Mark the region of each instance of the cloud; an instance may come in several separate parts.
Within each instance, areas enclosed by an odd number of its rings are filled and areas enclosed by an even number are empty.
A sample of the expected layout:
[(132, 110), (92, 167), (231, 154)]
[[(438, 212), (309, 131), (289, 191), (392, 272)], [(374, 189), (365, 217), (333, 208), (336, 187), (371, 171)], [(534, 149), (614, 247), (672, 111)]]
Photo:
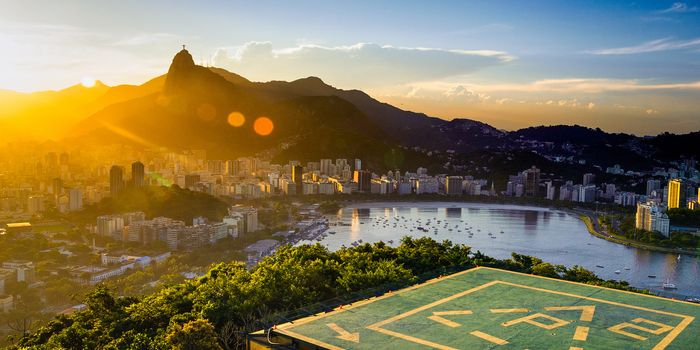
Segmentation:
[(294, 79), (311, 75), (319, 76), (333, 84), (343, 87), (360, 87), (399, 84), (418, 81), (425, 81), (472, 73), (490, 66), (501, 65), (516, 58), (502, 51), (480, 50), (454, 50), (416, 47), (410, 48), (378, 45), (369, 43), (360, 43), (349, 46), (337, 46), (331, 47), (307, 44), (302, 44), (292, 48), (275, 49), (270, 42), (250, 42), (240, 47), (217, 50), (212, 63), (217, 66), (240, 73), (254, 80), (285, 79)]
[[(595, 94), (610, 92), (633, 92), (682, 90), (691, 91), (700, 90), (700, 81), (669, 83), (653, 83), (648, 80), (632, 79), (586, 78), (565, 78), (563, 79), (546, 79), (523, 83), (495, 83), (475, 84), (463, 82), (459, 83), (453, 83), (442, 81), (419, 82), (410, 84), (406, 89), (419, 89), (424, 92), (433, 91), (446, 96), (455, 92), (449, 92), (459, 86), (464, 90), (474, 91), (485, 95), (521, 93), (550, 93), (558, 95)], [(554, 99), (553, 103), (558, 101)]]
[(475, 92), (474, 90), (468, 89), (461, 85), (457, 85), (449, 89), (442, 94), (449, 99), (460, 99), (466, 101), (481, 102), (489, 100), (491, 96), (481, 93)]
[(700, 38), (696, 38), (688, 40), (673, 40), (670, 38), (664, 38), (646, 42), (638, 45), (625, 47), (611, 48), (588, 51), (588, 52), (597, 55), (623, 55), (644, 53), (695, 48), (700, 46)]
[(683, 13), (696, 12), (698, 11), (698, 7), (694, 6), (689, 6), (685, 3), (681, 2), (674, 2), (669, 8), (662, 10), (656, 12), (664, 14), (673, 13)]

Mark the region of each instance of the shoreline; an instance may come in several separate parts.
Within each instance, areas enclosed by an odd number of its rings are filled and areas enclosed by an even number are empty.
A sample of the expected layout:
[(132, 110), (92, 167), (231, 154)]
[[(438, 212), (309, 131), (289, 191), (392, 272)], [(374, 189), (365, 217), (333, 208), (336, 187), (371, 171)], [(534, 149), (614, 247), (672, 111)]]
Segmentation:
[[(522, 204), (514, 203), (490, 203), (477, 201), (435, 200), (417, 201), (422, 204), (431, 203), (440, 204), (446, 208), (461, 208), (479, 205), (486, 207), (496, 207), (504, 209), (519, 209), (545, 211), (559, 211), (564, 212), (577, 218), (584, 223), (589, 233), (596, 237), (613, 243), (645, 250), (665, 253), (680, 254), (692, 256), (700, 256), (700, 251), (655, 246), (629, 240), (613, 236), (608, 236), (595, 230), (592, 218), (587, 214), (581, 210), (577, 209), (543, 205), (539, 203)], [(363, 200), (346, 203), (341, 203), (341, 208), (356, 209), (362, 209), (382, 207), (402, 208), (413, 207), (417, 204), (411, 201)]]
[(588, 215), (580, 212), (572, 211), (569, 214), (576, 215), (586, 226), (588, 232), (592, 235), (610, 242), (627, 246), (634, 247), (634, 248), (667, 253), (679, 254), (695, 256), (700, 256), (700, 251), (697, 250), (691, 251), (683, 249), (675, 248), (660, 247), (637, 242), (608, 235), (603, 234), (595, 230), (592, 218)]

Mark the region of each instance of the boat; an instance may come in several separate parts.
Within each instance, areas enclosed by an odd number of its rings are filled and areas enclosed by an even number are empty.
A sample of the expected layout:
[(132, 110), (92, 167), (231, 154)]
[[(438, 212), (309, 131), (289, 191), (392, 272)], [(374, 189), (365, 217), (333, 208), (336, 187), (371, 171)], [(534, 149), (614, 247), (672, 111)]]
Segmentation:
[(596, 265), (596, 267), (600, 268), (604, 268), (604, 266), (600, 265)]
[(656, 275), (648, 275), (649, 278), (656, 278)]
[(665, 289), (677, 289), (676, 285), (668, 280), (662, 284), (662, 287)]
[(337, 232), (333, 231), (330, 231), (327, 233), (331, 234), (335, 234)]
[(614, 272), (615, 274), (619, 274), (622, 272), (619, 270), (615, 270)]
[(681, 259), (681, 255), (679, 254), (677, 258), (678, 261), (682, 260)]
[(624, 267), (624, 270), (630, 270), (630, 268), (628, 267)]
[(687, 298), (685, 301), (693, 303), (700, 303), (700, 298)]

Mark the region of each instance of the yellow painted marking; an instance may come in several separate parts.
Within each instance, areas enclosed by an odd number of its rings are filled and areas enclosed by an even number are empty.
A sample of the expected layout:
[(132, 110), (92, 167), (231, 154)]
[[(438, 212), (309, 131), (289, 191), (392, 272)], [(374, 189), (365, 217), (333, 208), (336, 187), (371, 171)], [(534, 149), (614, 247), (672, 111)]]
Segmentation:
[(669, 331), (674, 328), (674, 327), (658, 322), (653, 321), (642, 318), (637, 318), (633, 320), (632, 321), (632, 322), (637, 323), (646, 323), (660, 327), (655, 330), (653, 330), (643, 327), (647, 331), (656, 335), (658, 335)]
[[(513, 320), (505, 322), (500, 325), (507, 327), (524, 322), (545, 329), (549, 330), (553, 329), (569, 324), (570, 322), (555, 317), (540, 313), (537, 313), (530, 315)], [(542, 318), (549, 319), (555, 323), (549, 324), (544, 324), (534, 320), (538, 318)]]
[(570, 293), (546, 289), (502, 281), (497, 281), (501, 284), (513, 286), (548, 293), (572, 297), (575, 298), (589, 300), (632, 309), (647, 311), (660, 314), (673, 316), (681, 318), (691, 316), (682, 315), (660, 310), (656, 310), (634, 305), (625, 304), (621, 303), (597, 298), (585, 296), (578, 295)]
[(694, 317), (685, 317), (672, 331), (667, 334), (665, 338), (660, 341), (652, 350), (662, 350), (666, 348), (688, 325), (694, 320)]
[(398, 315), (392, 317), (376, 323), (369, 326), (367, 328), (372, 330), (376, 330), (385, 325), (420, 312), (434, 307), (450, 301), (472, 293), (491, 286), (499, 283), (499, 281), (492, 281), (487, 283), (453, 295), (447, 297), (430, 303)]
[[(596, 298), (584, 296), (563, 292), (528, 286), (502, 281), (500, 283), (533, 290), (583, 299), (639, 310), (682, 318), (681, 322), (655, 346), (652, 350), (664, 350), (695, 318), (695, 317), (668, 312), (660, 310), (656, 310), (634, 305), (625, 304), (617, 302)], [(624, 291), (618, 291), (603, 287), (584, 285), (591, 288), (608, 289), (617, 292), (633, 294), (643, 297), (651, 297), (665, 300), (671, 302), (680, 302), (674, 300)], [(547, 279), (581, 285), (578, 283), (567, 281), (563, 281), (545, 277), (532, 275), (532, 277)], [(508, 271), (503, 271), (508, 273), (524, 275), (524, 274)], [(491, 268), (483, 268), (487, 269)]]
[(490, 312), (493, 313), (524, 313), (529, 312), (529, 309), (525, 308), (514, 308), (510, 309), (490, 309)]
[(392, 317), (368, 326), (367, 329), (368, 329), (399, 338), (438, 349), (445, 350), (450, 350), (455, 349), (448, 346), (407, 335), (382, 328), (380, 327), (395, 321), (412, 315), (458, 298), (469, 294), (496, 284), (499, 282), (497, 281), (492, 281), (487, 283), (433, 302), (401, 314)]
[(455, 311), (443, 311), (433, 312), (432, 316), (427, 317), (432, 320), (447, 326), (450, 327), (455, 328), (460, 326), (460, 324), (440, 316), (463, 315), (472, 314), (472, 311), (468, 310), (457, 310)]
[(278, 331), (285, 330), (292, 328), (330, 316), (372, 303), (381, 300), (394, 296), (396, 294), (403, 293), (445, 280), (457, 277), (483, 268), (484, 267), (476, 267), (449, 275), (429, 280), (423, 283), (414, 285), (391, 293), (386, 293), (378, 297), (359, 301), (350, 305), (346, 305), (342, 309), (337, 308), (330, 312), (317, 314), (313, 316), (309, 316), (295, 321), (282, 324), (278, 326)]
[(470, 334), (477, 337), (495, 344), (500, 345), (504, 345), (508, 344), (508, 341), (479, 331), (472, 331), (474, 332), (470, 332)]
[(454, 348), (437, 343), (415, 337), (396, 332), (382, 328), (378, 328), (374, 329), (370, 326), (366, 328), (368, 328), (384, 334), (392, 336), (426, 346), (441, 350), (460, 350), (455, 348)]
[(587, 338), (589, 333), (589, 327), (581, 326), (577, 326), (573, 338), (573, 340), (584, 341), (586, 341)]
[(480, 266), (466, 271), (476, 271), (480, 269), (496, 271), (511, 274), (529, 277), (542, 279), (581, 286), (589, 288), (601, 289), (606, 290), (617, 293), (621, 293), (633, 295), (640, 297), (647, 298), (651, 298), (661, 300), (668, 302), (679, 303), (688, 305), (692, 305), (698, 307), (696, 303), (656, 296), (654, 295), (642, 294), (634, 292), (592, 285), (583, 283), (548, 277), (533, 275), (519, 272), (504, 270), (496, 268)]
[[(629, 323), (625, 322), (608, 328), (609, 331), (620, 334), (640, 340), (645, 340), (648, 338), (638, 335), (623, 330), (629, 328), (657, 335), (667, 332), (675, 328), (671, 326), (661, 323), (649, 320), (642, 318), (636, 318)], [(637, 325), (640, 323), (646, 323), (657, 326), (657, 329), (652, 329)]]
[(595, 304), (590, 306), (573, 306), (551, 307), (546, 307), (545, 310), (552, 311), (562, 311), (581, 310), (581, 314), (580, 319), (582, 321), (588, 321), (588, 322), (592, 321), (595, 310)]
[(441, 311), (433, 312), (434, 315), (439, 316), (458, 315), (463, 315), (472, 314), (472, 311), (470, 310), (457, 310), (453, 311)]
[(353, 342), (358, 343), (360, 342), (360, 336), (359, 332), (357, 332), (351, 333), (334, 323), (325, 324), (339, 335), (335, 337), (339, 339)]
[[(621, 293), (633, 295), (637, 298), (650, 298), (666, 302), (685, 304), (698, 307), (693, 303), (656, 296), (618, 290), (610, 288), (590, 285), (582, 283), (547, 277), (539, 276), (487, 267), (480, 266), (443, 277), (434, 279), (374, 298), (360, 301), (328, 313), (322, 313), (279, 325), (276, 332), (300, 339), (312, 344), (318, 345), (333, 350), (342, 350), (342, 348), (291, 331), (290, 329), (323, 318), (334, 315), (381, 300), (402, 293), (411, 291), (438, 282), (481, 270), (488, 270), (531, 278), (535, 278), (570, 284), (585, 288), (607, 290), (613, 293)], [(682, 318), (681, 322), (658, 343), (652, 350), (663, 350), (694, 321), (695, 317), (657, 310), (595, 298), (578, 295), (500, 281), (493, 281), (488, 283), (489, 286), (499, 282), (503, 284), (507, 284), (539, 291), (567, 296), (635, 309)], [(393, 336), (403, 336), (408, 340), (435, 348), (448, 350), (453, 348), (379, 328), (373, 330)], [(386, 322), (382, 321), (366, 328), (370, 329), (377, 325), (381, 326), (392, 322), (402, 317)], [(582, 350), (579, 348), (573, 347), (569, 350)]]
[(622, 329), (629, 328), (635, 328), (635, 325), (628, 323), (622, 323), (608, 328), (608, 330), (612, 332), (630, 337), (639, 340), (643, 341), (647, 339), (646, 337), (641, 336), (631, 333), (625, 331)]
[(344, 348), (329, 344), (320, 340), (309, 337), (295, 332), (288, 329), (278, 333), (289, 335), (289, 336), (306, 342), (320, 346), (326, 349), (333, 350), (345, 350)]
[(458, 327), (461, 325), (459, 323), (449, 320), (439, 316), (431, 315), (433, 316), (428, 316), (428, 319), (430, 319), (434, 321), (442, 324), (449, 327), (454, 328)]

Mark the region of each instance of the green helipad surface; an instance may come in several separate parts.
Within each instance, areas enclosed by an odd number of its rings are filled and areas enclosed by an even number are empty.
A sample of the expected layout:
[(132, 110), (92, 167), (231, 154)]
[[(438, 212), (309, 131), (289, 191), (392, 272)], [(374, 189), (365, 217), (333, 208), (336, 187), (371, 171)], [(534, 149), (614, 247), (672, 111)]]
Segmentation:
[(494, 269), (476, 268), (337, 309), (332, 312), (315, 316), (278, 326), (277, 332), (330, 349), (551, 349), (700, 349), (700, 305)]

